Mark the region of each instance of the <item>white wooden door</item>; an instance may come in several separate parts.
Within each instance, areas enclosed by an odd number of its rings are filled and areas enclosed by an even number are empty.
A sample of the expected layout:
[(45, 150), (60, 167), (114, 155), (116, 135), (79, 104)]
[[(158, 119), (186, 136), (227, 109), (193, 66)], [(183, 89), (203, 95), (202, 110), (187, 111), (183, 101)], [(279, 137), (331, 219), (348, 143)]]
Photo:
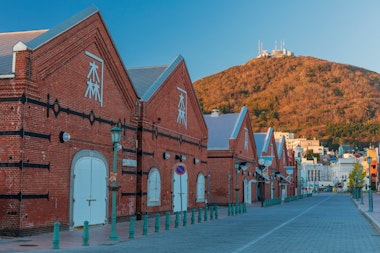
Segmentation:
[(104, 224), (107, 220), (106, 216), (107, 192), (106, 184), (107, 182), (106, 167), (102, 160), (92, 157), (82, 157), (76, 163), (74, 169), (74, 173), (73, 216), (74, 227), (83, 226), (84, 221), (88, 221), (90, 225), (99, 224)]
[(179, 174), (176, 172), (173, 173), (173, 184), (172, 182), (173, 188), (173, 202), (172, 200), (173, 208), (173, 212), (178, 212), (187, 210), (188, 196), (188, 174), (186, 170), (184, 171)]

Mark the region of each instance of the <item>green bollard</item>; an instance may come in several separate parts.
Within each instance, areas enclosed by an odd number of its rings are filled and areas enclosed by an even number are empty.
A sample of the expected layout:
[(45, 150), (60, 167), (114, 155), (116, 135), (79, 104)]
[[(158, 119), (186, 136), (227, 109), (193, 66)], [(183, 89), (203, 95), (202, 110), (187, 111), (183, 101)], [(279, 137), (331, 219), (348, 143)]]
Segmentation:
[(131, 217), (130, 220), (129, 236), (130, 239), (133, 239), (135, 236), (135, 219), (136, 219), (135, 217)]
[(195, 210), (193, 207), (192, 211), (191, 220), (191, 224), (194, 224), (195, 222)]
[(169, 230), (170, 228), (170, 212), (166, 212), (166, 217), (165, 230)]
[(228, 204), (228, 216), (231, 216), (231, 204)]
[(235, 214), (236, 216), (239, 212), (238, 209), (239, 211), (239, 206), (238, 202), (235, 206)]
[(155, 225), (155, 232), (158, 233), (160, 229), (160, 214), (156, 214)]
[(84, 227), (82, 237), (82, 246), (89, 246), (89, 229), (88, 227), (89, 223), (88, 221), (84, 221)]
[(206, 205), (204, 212), (204, 221), (207, 221), (208, 217), (208, 208)]
[(60, 236), (59, 232), (60, 228), (60, 224), (59, 222), (55, 222), (54, 225), (54, 230), (52, 242), (53, 244), (53, 249), (60, 249), (59, 245), (60, 243)]
[(186, 227), (187, 225), (187, 211), (184, 211), (183, 222), (183, 226)]
[(175, 228), (178, 228), (179, 226), (179, 212), (176, 212), (175, 215)]
[(368, 191), (368, 197), (369, 201), (368, 205), (369, 203), (369, 208), (368, 212), (373, 212), (373, 197), (372, 190), (370, 187)]
[(218, 217), (218, 207), (219, 206), (215, 205), (215, 218), (217, 221)]
[(147, 235), (148, 233), (148, 215), (144, 215), (143, 222), (143, 235)]
[(213, 207), (211, 204), (210, 209), (210, 220), (213, 220)]
[(201, 223), (202, 221), (202, 208), (199, 208), (198, 211), (198, 223)]

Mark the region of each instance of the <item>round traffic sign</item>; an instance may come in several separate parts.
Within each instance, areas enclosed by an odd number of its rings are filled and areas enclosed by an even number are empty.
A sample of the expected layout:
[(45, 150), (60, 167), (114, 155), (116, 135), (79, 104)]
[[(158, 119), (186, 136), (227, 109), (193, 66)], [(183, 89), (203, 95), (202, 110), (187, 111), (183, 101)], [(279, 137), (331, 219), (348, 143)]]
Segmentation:
[(175, 169), (176, 174), (181, 175), (185, 174), (186, 172), (186, 166), (183, 164), (178, 164)]

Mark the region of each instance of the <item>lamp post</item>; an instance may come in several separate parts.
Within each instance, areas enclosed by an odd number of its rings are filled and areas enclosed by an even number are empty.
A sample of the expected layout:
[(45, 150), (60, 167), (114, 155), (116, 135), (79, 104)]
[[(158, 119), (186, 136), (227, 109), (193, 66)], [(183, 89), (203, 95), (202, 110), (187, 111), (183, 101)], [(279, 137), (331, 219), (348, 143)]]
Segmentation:
[(372, 162), (372, 158), (371, 156), (367, 156), (367, 162), (369, 166), (368, 171), (369, 188), (368, 194), (369, 204), (369, 208), (368, 212), (373, 212), (373, 199), (371, 185), (371, 180), (370, 167)]
[[(270, 166), (271, 166), (273, 159), (273, 157), (271, 156), (261, 156), (258, 161), (259, 165), (264, 166), (264, 169), (262, 171), (266, 170), (267, 171), (269, 167)], [(270, 180), (271, 186), (271, 199), (273, 198), (273, 194), (272, 190), (273, 184), (272, 179)], [(265, 197), (264, 195), (263, 198)]]
[(114, 155), (113, 164), (113, 172), (110, 177), (110, 183), (112, 180), (112, 186), (109, 187), (112, 192), (112, 213), (111, 220), (112, 228), (111, 233), (109, 237), (109, 240), (118, 241), (119, 239), (116, 229), (116, 194), (118, 189), (117, 184), (117, 157), (118, 145), (120, 141), (121, 137), (121, 132), (122, 130), (117, 126), (115, 126), (115, 127), (111, 129), (111, 134), (113, 145), (113, 151)]
[(238, 177), (239, 171), (241, 168), (244, 172), (248, 167), (246, 162), (235, 162), (236, 178), (235, 183), (236, 199), (236, 206), (238, 206), (239, 190)]
[(239, 162), (235, 162), (235, 169), (236, 173), (235, 182), (235, 195), (236, 193), (235, 197), (236, 207), (238, 206), (238, 199), (239, 195), (238, 197), (239, 193), (238, 195), (239, 190), (238, 179), (238, 175), (240, 167), (240, 163)]
[(298, 144), (296, 147), (296, 151), (297, 155), (295, 159), (296, 160), (297, 168), (297, 172), (298, 182), (299, 180), (297, 187), (297, 195), (301, 195), (304, 187), (303, 184), (303, 179), (301, 173), (301, 159), (302, 147)]
[(363, 180), (363, 174), (362, 176), (363, 172), (363, 168), (364, 167), (360, 166), (360, 181), (359, 179), (360, 188), (359, 193), (360, 191), (361, 204), (365, 204), (363, 202), (363, 195), (362, 190), (364, 181)]
[(354, 194), (354, 199), (356, 199), (357, 201), (358, 197), (358, 190), (357, 183), (358, 177), (358, 173), (356, 172), (354, 176), (355, 181)]
[[(289, 181), (292, 180), (294, 170), (295, 166), (285, 166), (285, 171), (287, 175), (287, 178)], [(286, 198), (288, 195), (287, 189), (288, 190), (287, 186), (285, 186), (286, 188)], [(292, 189), (293, 186), (294, 187), (293, 183), (292, 182), (290, 186), (291, 187), (290, 189)], [(293, 192), (292, 196), (293, 195), (295, 195), (295, 192), (293, 191), (290, 192), (292, 193)]]

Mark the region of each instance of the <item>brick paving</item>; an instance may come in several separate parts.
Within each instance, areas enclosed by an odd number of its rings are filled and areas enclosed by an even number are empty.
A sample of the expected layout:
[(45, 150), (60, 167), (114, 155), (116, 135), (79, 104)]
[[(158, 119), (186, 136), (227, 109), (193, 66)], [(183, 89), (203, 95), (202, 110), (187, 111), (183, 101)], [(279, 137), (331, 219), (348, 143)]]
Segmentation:
[(373, 211), (369, 213), (369, 204), (368, 193), (364, 192), (366, 193), (363, 193), (363, 204), (360, 203), (362, 203), (361, 198), (357, 199), (353, 199), (353, 201), (358, 208), (361, 212), (371, 223), (380, 233), (380, 193), (373, 193)]
[[(18, 238), (0, 237), (0, 253), (22, 252), (45, 251), (53, 251), (52, 247), (53, 233), (45, 233), (43, 234)], [(111, 224), (90, 227), (89, 232), (89, 245), (109, 245), (130, 240), (130, 221), (117, 223), (117, 231), (120, 241), (110, 241), (108, 238), (111, 232)], [(83, 247), (82, 245), (83, 239), (82, 240), (83, 230), (73, 230), (69, 231), (61, 231), (59, 247), (61, 249), (67, 249)], [(160, 227), (159, 232), (155, 232), (156, 221), (156, 217), (149, 217), (148, 222), (148, 228), (147, 235), (143, 235), (143, 220), (139, 220), (135, 221), (134, 239), (151, 235), (157, 233), (164, 233), (166, 230), (166, 215), (160, 217)], [(204, 219), (204, 209), (203, 207), (201, 217), (201, 223), (198, 222), (199, 216), (198, 210), (195, 211), (194, 216), (194, 224), (192, 224), (192, 212), (187, 212), (187, 226), (191, 226), (211, 221), (210, 211), (209, 213), (208, 211), (207, 220)], [(184, 222), (183, 215), (179, 215), (179, 223), (178, 228), (175, 228), (175, 215), (170, 215), (170, 230), (184, 227)], [(218, 219), (222, 219), (228, 217), (228, 207), (218, 207)], [(261, 204), (255, 203), (248, 206), (248, 208), (259, 208)], [(216, 220), (214, 211), (212, 219)]]
[[(237, 215), (232, 219), (228, 219), (228, 223), (224, 222), (218, 223), (212, 222), (208, 215), (208, 221), (204, 221), (204, 215), (202, 211), (202, 223), (198, 224), (198, 212), (195, 213), (195, 224), (191, 224), (191, 213), (188, 213), (187, 228), (183, 228), (183, 217), (180, 218), (179, 228), (175, 228), (175, 215), (170, 216), (170, 226), (171, 236), (175, 237), (175, 234), (185, 234), (189, 237), (199, 238), (199, 233), (205, 233), (211, 226), (228, 226), (228, 230), (243, 229), (242, 227), (236, 228), (239, 222), (254, 213), (255, 226), (248, 231), (254, 239), (239, 242), (226, 235), (221, 237), (214, 236), (212, 240), (220, 240), (221, 244), (227, 241), (231, 248), (238, 249), (233, 252), (251, 252), (252, 247), (268, 252), (278, 249), (278, 245), (272, 242), (272, 238), (286, 242), (281, 246), (284, 252), (333, 252), (340, 245), (343, 249), (351, 245), (349, 252), (360, 252), (370, 248), (379, 250), (380, 238), (375, 240), (378, 235), (373, 232), (368, 231), (369, 227), (364, 218), (357, 217), (352, 221), (347, 221), (348, 217), (355, 217), (355, 208), (347, 202), (347, 194), (344, 198), (335, 197), (333, 202), (326, 201), (326, 205), (320, 203), (318, 211), (313, 205), (315, 201), (310, 203), (311, 207), (298, 215), (293, 212), (288, 214), (287, 203), (283, 204), (279, 207), (270, 208), (263, 210), (258, 203), (249, 206), (248, 215)], [(130, 240), (130, 248), (141, 241), (136, 239), (156, 234), (146, 239), (150, 242), (159, 244), (165, 236), (165, 216), (161, 216), (160, 221), (160, 231), (155, 233), (155, 217), (149, 217), (148, 235), (143, 235), (143, 220), (136, 221), (135, 230), (135, 239), (130, 239), (129, 234), (129, 222), (123, 222), (116, 224), (120, 242), (108, 241), (111, 229), (110, 225), (90, 227), (90, 246), (106, 246)], [(29, 237), (13, 238), (0, 238), (0, 253), (41, 251), (52, 252), (52, 243), (53, 233), (48, 233)], [(380, 230), (380, 194), (373, 194), (373, 212), (368, 212), (368, 194), (363, 193), (363, 205), (360, 200), (351, 199), (358, 210), (368, 219), (375, 229)], [(61, 231), (60, 236), (60, 252), (71, 249), (94, 250), (96, 248), (82, 246), (82, 231), (77, 229), (72, 231)], [(227, 208), (218, 207), (218, 219), (222, 220), (228, 217)], [(281, 216), (288, 215), (284, 223), (277, 223), (276, 216), (271, 212), (281, 212)], [(207, 242), (200, 241), (198, 245), (202, 245), (203, 252), (215, 252), (215, 248), (207, 250)], [(314, 228), (317, 236), (305, 239), (305, 235), (312, 233)], [(368, 240), (365, 244), (353, 242), (352, 237), (360, 241)], [(314, 195), (312, 199), (324, 199), (326, 195), (320, 194), (321, 198)], [(343, 212), (336, 212), (336, 206), (341, 206)], [(329, 213), (328, 217), (324, 217), (321, 213)], [(302, 244), (307, 239), (307, 248)], [(298, 200), (306, 204), (308, 200)], [(265, 218), (265, 222), (256, 222)], [(305, 226), (305, 222), (313, 225)], [(364, 234), (368, 234), (366, 238), (362, 238)], [(178, 233), (171, 233), (177, 229)], [(254, 208), (259, 208), (255, 212)], [(193, 247), (189, 243), (188, 247)], [(226, 252), (231, 252), (224, 248)]]

